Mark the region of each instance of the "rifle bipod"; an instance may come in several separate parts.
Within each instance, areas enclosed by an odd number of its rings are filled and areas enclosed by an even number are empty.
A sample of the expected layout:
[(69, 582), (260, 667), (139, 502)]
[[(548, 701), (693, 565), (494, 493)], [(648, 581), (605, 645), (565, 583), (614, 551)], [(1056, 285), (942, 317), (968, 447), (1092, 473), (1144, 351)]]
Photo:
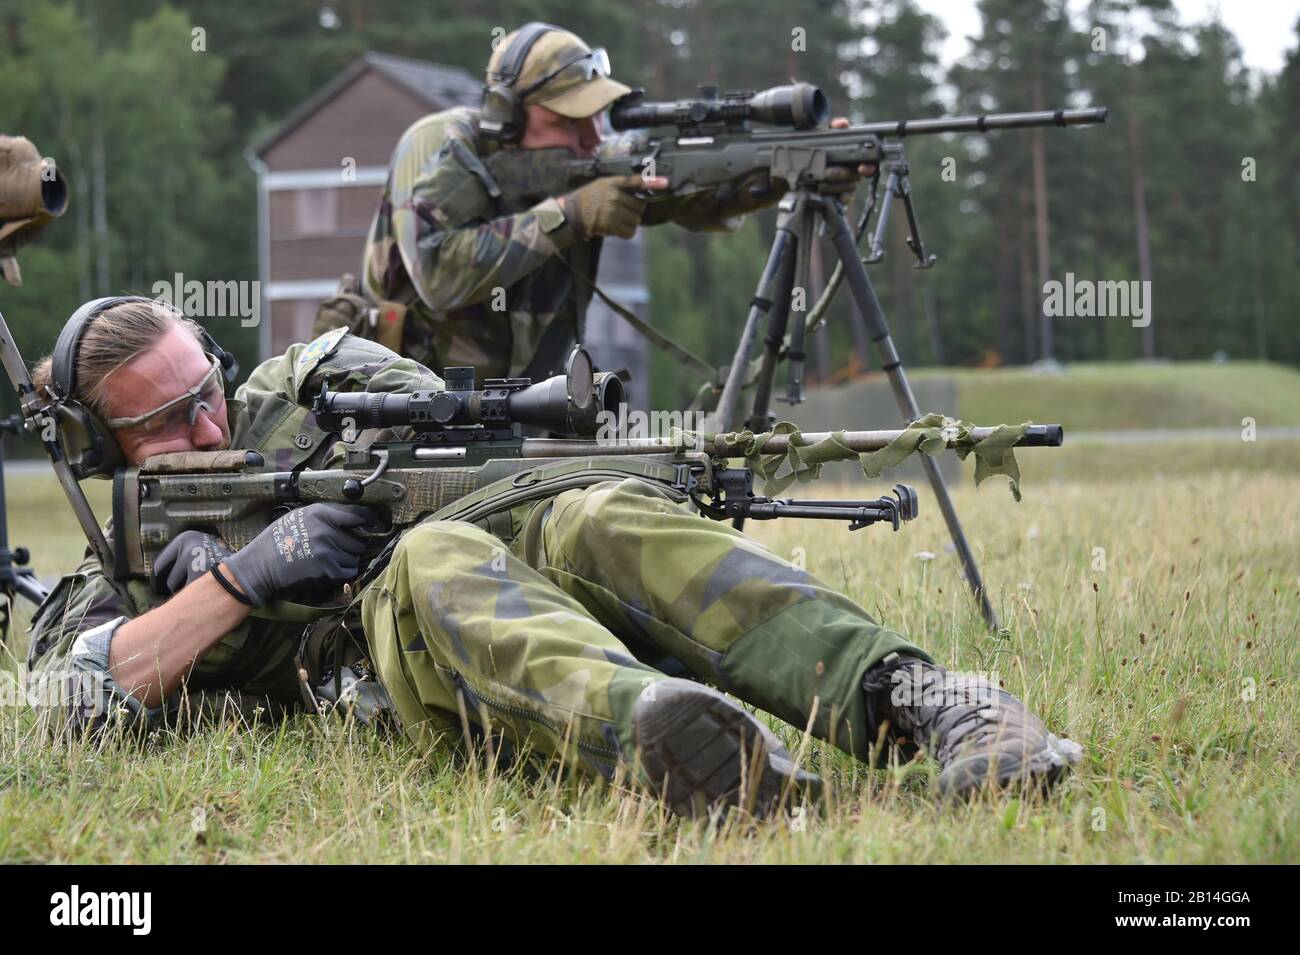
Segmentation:
[(751, 518), (757, 520), (788, 518), (839, 520), (850, 521), (849, 530), (856, 530), (878, 522), (890, 522), (896, 532), (902, 522), (914, 520), (919, 510), (915, 489), (903, 484), (896, 484), (893, 489), (894, 496), (867, 500), (819, 500), (775, 499), (753, 495), (753, 472), (747, 468), (715, 470), (714, 478), (718, 494), (711, 503), (692, 494), (692, 499), (702, 514), (716, 520)]

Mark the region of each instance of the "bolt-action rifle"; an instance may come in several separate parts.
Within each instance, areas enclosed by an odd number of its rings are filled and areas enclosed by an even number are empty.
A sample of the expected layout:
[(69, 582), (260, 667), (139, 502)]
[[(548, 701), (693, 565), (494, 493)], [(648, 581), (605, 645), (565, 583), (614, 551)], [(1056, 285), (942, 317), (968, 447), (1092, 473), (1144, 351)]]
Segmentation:
[(1082, 108), (853, 124), (841, 129), (828, 128), (830, 109), (823, 91), (809, 83), (798, 83), (757, 93), (745, 91), (720, 94), (715, 87), (701, 87), (699, 98), (672, 102), (645, 102), (642, 89), (622, 97), (610, 110), (611, 126), (620, 132), (672, 128), (657, 137), (634, 133), (619, 140), (618, 155), (569, 161), (571, 182), (603, 176), (637, 174), (668, 179), (668, 187), (647, 196), (650, 200), (724, 186), (754, 171), (767, 171), (787, 181), (790, 189), (820, 180), (829, 167), (879, 163), (899, 154), (898, 145), (885, 140), (925, 134), (976, 132), (1035, 127), (1088, 125), (1106, 121), (1107, 108)]
[[(733, 466), (735, 457), (774, 459), (833, 445), (841, 457), (881, 451), (904, 442), (934, 451), (944, 446), (979, 453), (982, 443), (1000, 441), (1005, 446), (1058, 446), (1063, 438), (1059, 425), (1021, 426), (1008, 441), (1006, 429), (949, 427), (915, 431), (857, 431), (805, 435), (788, 431), (767, 435), (678, 432), (666, 438), (627, 438), (617, 421), (625, 400), (620, 380), (612, 373), (595, 373), (585, 350), (574, 348), (565, 374), (535, 384), (524, 378), (488, 380), (476, 390), (472, 368), (445, 369), (446, 390), (394, 394), (330, 391), (326, 382), (313, 403), (318, 424), (344, 439), (341, 467), (279, 472), (260, 454), (242, 450), (158, 454), (114, 476), (112, 543), (92, 521), (82, 521), (108, 576), (124, 590), (127, 580), (148, 577), (160, 550), (187, 528), (215, 532), (233, 549), (246, 545), (285, 509), (315, 502), (365, 504), (381, 512), (381, 525), (367, 529), (375, 557), (357, 585), (374, 578), (404, 528), (427, 518), (479, 521), (513, 506), (605, 480), (635, 478), (655, 482), (678, 502), (692, 502), (703, 516), (716, 519), (795, 517), (844, 521), (853, 530), (883, 521), (896, 529), (917, 516), (917, 494), (903, 484), (876, 500), (781, 500), (755, 493), (753, 465)], [(57, 408), (32, 389), (16, 347), (0, 315), (0, 352), (24, 399), (23, 412), (30, 428), (45, 428), (58, 419)], [(368, 441), (382, 429), (411, 428), (413, 439), (393, 442)], [(58, 441), (45, 443), (57, 471), (67, 471)], [(524, 438), (524, 426), (572, 436)], [(73, 500), (80, 516), (86, 500)]]

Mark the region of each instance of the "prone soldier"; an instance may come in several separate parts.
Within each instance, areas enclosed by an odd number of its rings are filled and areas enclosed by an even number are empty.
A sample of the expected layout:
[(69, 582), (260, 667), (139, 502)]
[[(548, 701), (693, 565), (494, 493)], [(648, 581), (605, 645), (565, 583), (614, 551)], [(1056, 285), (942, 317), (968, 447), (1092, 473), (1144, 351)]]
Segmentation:
[[(359, 620), (371, 693), (388, 699), (403, 730), (425, 748), (457, 741), (464, 727), (493, 728), (513, 745), (556, 756), (585, 774), (636, 779), (683, 815), (741, 803), (759, 816), (772, 812), (790, 786), (816, 787), (817, 777), (799, 768), (771, 730), (720, 690), (765, 710), (867, 762), (883, 743), (906, 753), (923, 746), (941, 763), (940, 790), (952, 796), (992, 785), (1053, 783), (1082, 752), (1076, 744), (1053, 735), (1017, 698), (982, 679), (947, 671), (902, 635), (875, 622), (858, 604), (729, 526), (703, 519), (651, 481), (627, 479), (573, 489), (517, 506), (487, 522), (425, 521), (404, 532), (385, 569), (361, 589)], [(176, 716), (195, 693), (230, 692), (286, 709), (301, 704), (300, 622), (259, 617), (275, 597), (309, 601), (357, 578), (365, 563), (366, 508), (314, 503), (289, 511), (238, 551), (199, 529), (180, 533), (154, 563), (155, 589), (138, 580), (127, 584), (132, 613), (94, 557), (61, 580), (34, 618), (29, 664), (34, 676), (98, 687), (93, 706), (76, 696), (55, 712), (75, 729), (159, 725)], [(70, 318), (52, 356), (33, 373), (34, 386), (84, 423), (106, 469), (160, 453), (241, 448), (258, 452), (278, 470), (339, 465), (341, 437), (320, 427), (309, 406), (322, 381), (341, 391), (406, 392), (443, 388), (441, 379), (410, 359), (339, 329), (261, 364), (228, 402), (222, 384), (233, 359), (200, 327), (153, 300), (127, 297), (89, 302)]]

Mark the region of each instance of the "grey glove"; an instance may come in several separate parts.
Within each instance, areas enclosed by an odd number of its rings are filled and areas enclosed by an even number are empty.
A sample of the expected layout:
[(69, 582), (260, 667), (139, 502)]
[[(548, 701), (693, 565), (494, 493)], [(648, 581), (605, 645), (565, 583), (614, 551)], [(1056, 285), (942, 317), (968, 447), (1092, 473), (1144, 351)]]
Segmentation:
[(369, 507), (324, 503), (316, 503), (292, 510), (275, 521), (245, 547), (226, 559), (225, 566), (255, 607), (260, 607), (280, 592), (305, 585), (337, 585), (355, 578), (359, 572), (359, 560), (367, 545), (355, 534), (358, 527), (377, 521), (377, 514)]
[(209, 572), (212, 567), (224, 561), (231, 553), (222, 540), (215, 535), (196, 530), (186, 530), (172, 539), (154, 561), (152, 571), (153, 588), (156, 592), (167, 595), (173, 595), (199, 577)]

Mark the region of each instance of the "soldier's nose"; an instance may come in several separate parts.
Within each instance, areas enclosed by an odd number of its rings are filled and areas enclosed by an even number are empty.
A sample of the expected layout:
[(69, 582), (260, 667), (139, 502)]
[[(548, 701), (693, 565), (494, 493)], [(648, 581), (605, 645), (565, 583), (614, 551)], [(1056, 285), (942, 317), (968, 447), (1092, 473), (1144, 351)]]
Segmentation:
[(191, 440), (197, 450), (218, 450), (225, 439), (220, 427), (215, 420), (204, 412), (200, 412), (191, 431)]

